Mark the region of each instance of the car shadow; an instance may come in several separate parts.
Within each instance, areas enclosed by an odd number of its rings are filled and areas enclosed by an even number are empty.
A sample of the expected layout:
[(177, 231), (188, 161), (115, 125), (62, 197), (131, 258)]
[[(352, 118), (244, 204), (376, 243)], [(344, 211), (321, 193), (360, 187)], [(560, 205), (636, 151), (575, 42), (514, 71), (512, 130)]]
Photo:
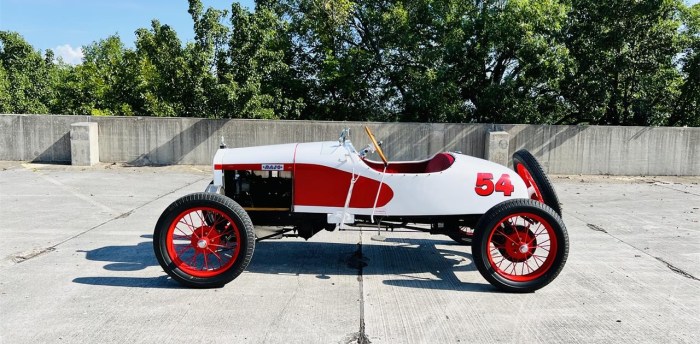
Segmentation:
[[(479, 274), (472, 262), (472, 257), (468, 250), (450, 240), (401, 238), (389, 237), (382, 242), (369, 241), (362, 244), (304, 241), (292, 239), (258, 241), (252, 260), (245, 273), (259, 274), (302, 275), (312, 275), (319, 279), (331, 279), (335, 276), (362, 275), (365, 279), (374, 281), (378, 279), (385, 285), (412, 288), (437, 289), (479, 292), (492, 292), (496, 290), (487, 283), (473, 283), (461, 281), (455, 273), (467, 272)], [(142, 270), (154, 266), (158, 266), (151, 240), (134, 245), (120, 246), (106, 246), (85, 252), (85, 259), (107, 263), (103, 268), (110, 271), (125, 272)], [(122, 287), (153, 288), (181, 288), (180, 284), (174, 281), (164, 274), (157, 277), (98, 276), (74, 278), (73, 282), (81, 284)]]

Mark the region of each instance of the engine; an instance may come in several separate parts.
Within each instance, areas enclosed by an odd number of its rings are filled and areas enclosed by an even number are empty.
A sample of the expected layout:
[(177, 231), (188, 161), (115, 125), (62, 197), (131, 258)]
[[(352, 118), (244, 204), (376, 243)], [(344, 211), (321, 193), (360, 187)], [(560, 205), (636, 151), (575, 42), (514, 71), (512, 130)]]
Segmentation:
[(292, 173), (288, 171), (263, 171), (237, 170), (235, 171), (226, 171), (224, 175), (224, 186), (227, 196), (231, 198), (243, 207), (248, 211), (289, 211), (292, 204)]

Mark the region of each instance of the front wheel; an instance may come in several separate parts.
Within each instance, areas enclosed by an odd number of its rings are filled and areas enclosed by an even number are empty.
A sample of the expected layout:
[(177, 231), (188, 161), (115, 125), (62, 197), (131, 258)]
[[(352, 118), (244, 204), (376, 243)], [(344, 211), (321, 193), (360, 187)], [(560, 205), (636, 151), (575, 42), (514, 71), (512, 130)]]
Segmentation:
[(241, 274), (251, 260), (255, 244), (255, 239), (252, 222), (244, 210), (230, 198), (212, 193), (196, 193), (182, 197), (171, 204), (160, 217), (156, 225), (153, 241), (155, 254), (163, 270), (175, 280), (189, 287), (202, 288), (221, 287)]
[(531, 199), (514, 199), (498, 204), (483, 215), (477, 224), (472, 244), (474, 262), (482, 276), (498, 289), (510, 292), (532, 292), (545, 286), (555, 279), (562, 269), (568, 256), (568, 237), (565, 226), (557, 213), (545, 204)]

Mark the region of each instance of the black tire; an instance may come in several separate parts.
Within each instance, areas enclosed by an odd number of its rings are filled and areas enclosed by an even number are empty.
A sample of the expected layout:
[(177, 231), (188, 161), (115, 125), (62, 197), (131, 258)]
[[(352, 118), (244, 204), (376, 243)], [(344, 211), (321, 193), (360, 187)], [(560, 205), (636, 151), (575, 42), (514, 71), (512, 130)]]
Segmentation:
[[(201, 288), (210, 288), (221, 287), (241, 274), (251, 261), (255, 246), (255, 239), (253, 225), (249, 217), (242, 207), (228, 197), (212, 193), (195, 193), (180, 198), (174, 202), (162, 213), (155, 227), (153, 241), (156, 258), (165, 272), (175, 280), (188, 287)], [(218, 222), (212, 225), (207, 219), (216, 218)]]
[(500, 203), (485, 213), (476, 225), (472, 246), (474, 262), (481, 275), (494, 286), (502, 291), (523, 293), (537, 290), (545, 286), (557, 277), (565, 264), (568, 254), (568, 233), (559, 215), (546, 205), (538, 201), (527, 199), (515, 199)]
[(560, 216), (562, 216), (562, 208), (554, 188), (550, 180), (537, 160), (529, 151), (522, 149), (513, 154), (513, 168), (528, 185), (528, 177), (518, 166), (522, 166), (530, 176), (540, 194), (541, 200), (556, 212)]

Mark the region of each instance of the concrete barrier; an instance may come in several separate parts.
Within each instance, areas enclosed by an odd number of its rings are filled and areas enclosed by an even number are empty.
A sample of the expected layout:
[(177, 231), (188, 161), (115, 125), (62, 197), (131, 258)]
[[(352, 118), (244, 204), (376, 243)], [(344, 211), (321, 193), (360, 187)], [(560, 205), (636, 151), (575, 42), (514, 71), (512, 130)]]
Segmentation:
[(79, 166), (91, 166), (99, 163), (98, 123), (92, 122), (79, 122), (71, 124), (70, 136), (71, 152), (71, 164)]
[(295, 142), (304, 142), (336, 139), (342, 128), (349, 127), (352, 131), (351, 138), (358, 148), (369, 142), (362, 130), (362, 124), (369, 124), (378, 139), (383, 140), (386, 153), (390, 160), (424, 159), (442, 150), (460, 151), (471, 156), (485, 157), (488, 133), (494, 131), (502, 131), (508, 134), (508, 161), (515, 150), (527, 148), (541, 161), (547, 173), (560, 174), (663, 175), (700, 175), (700, 128), (584, 126), (515, 125), (420, 123), (380, 123), (301, 121), (241, 120), (215, 120), (191, 118), (125, 117), (105, 117), (46, 115), (0, 115), (0, 160), (71, 163), (69, 132), (71, 123), (96, 122), (99, 126), (99, 154), (101, 162), (123, 162), (137, 165), (156, 164), (209, 164), (223, 135), (229, 147), (238, 147)]
[(508, 166), (509, 162), (511, 158), (509, 154), (509, 134), (504, 131), (494, 131), (488, 133), (487, 139), (487, 143), (485, 151), (485, 159), (498, 163), (502, 165)]

